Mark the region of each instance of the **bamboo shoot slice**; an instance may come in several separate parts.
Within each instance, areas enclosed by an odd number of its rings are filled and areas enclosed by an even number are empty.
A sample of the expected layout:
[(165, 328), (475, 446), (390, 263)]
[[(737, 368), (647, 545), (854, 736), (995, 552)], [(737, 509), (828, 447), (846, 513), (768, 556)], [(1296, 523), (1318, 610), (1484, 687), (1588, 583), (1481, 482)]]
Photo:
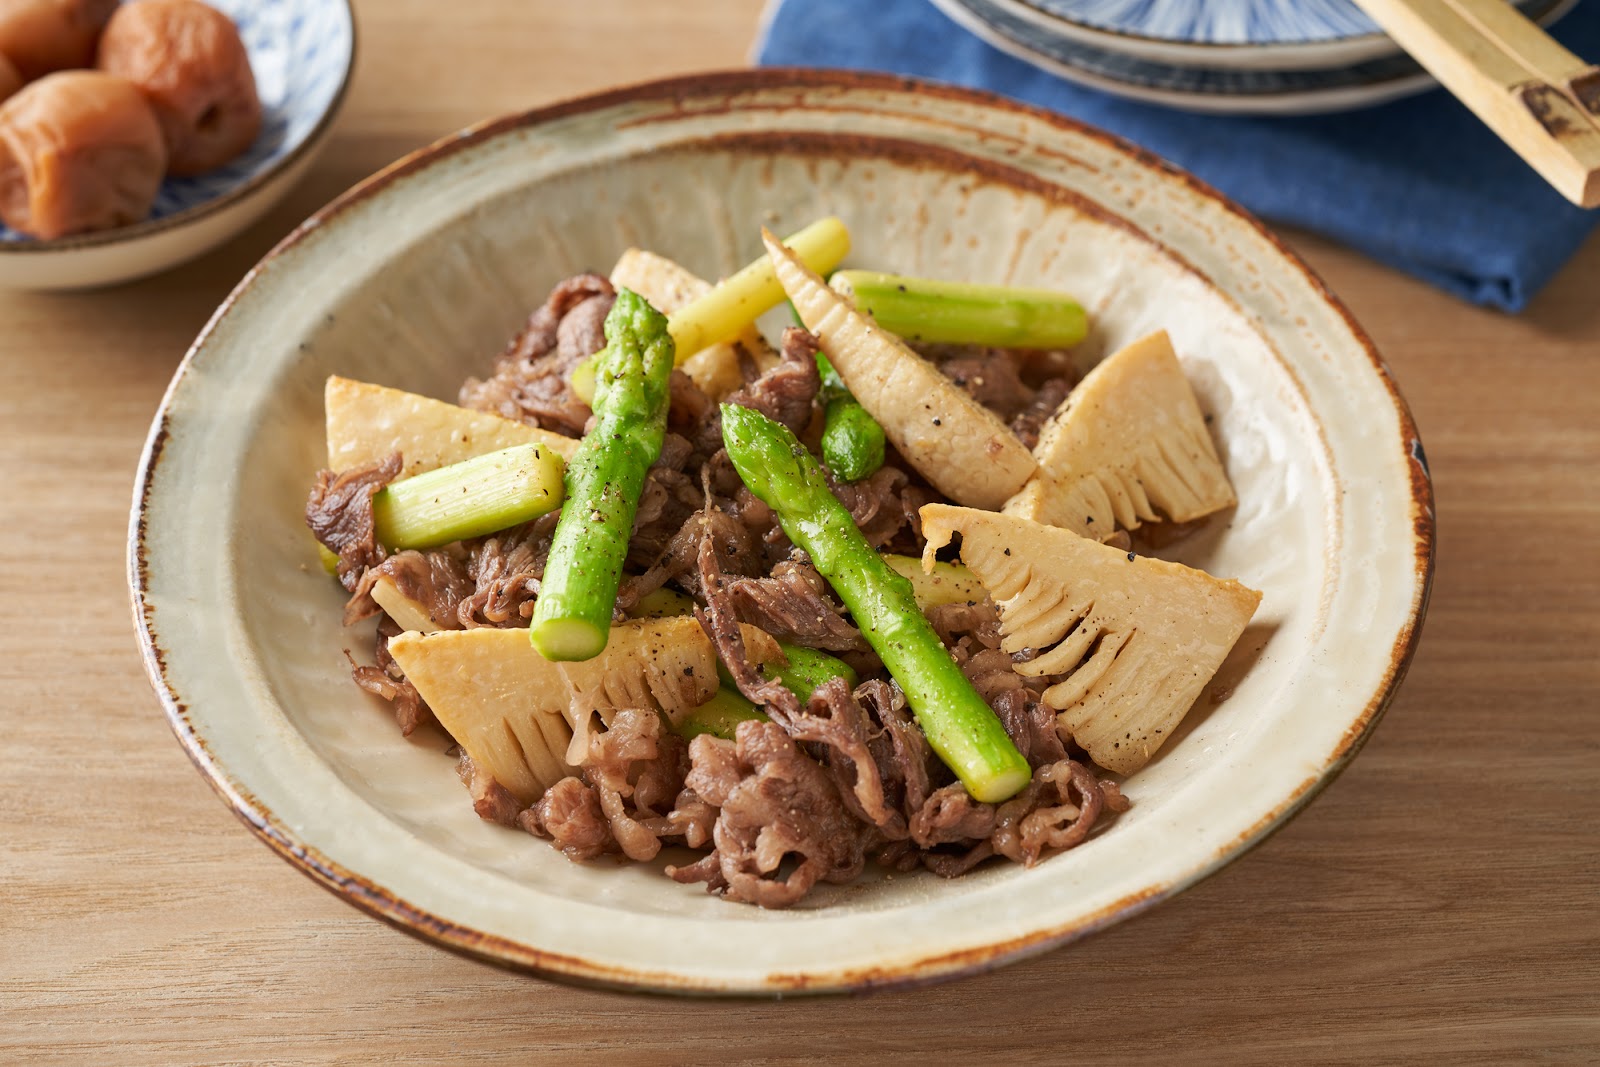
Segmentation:
[(985, 584), (1001, 612), (1003, 652), (1043, 649), (1035, 659), (1017, 665), (1018, 672), (1029, 676), (1066, 675), (1043, 693), (1043, 702), (1058, 712), (1058, 730), (1085, 748), (1098, 765), (1125, 774), (1142, 767), (1171, 734), (1238, 639), (1259, 604), (1261, 594), (1233, 580), (1218, 579), (1194, 569), (1112, 548), (1063, 528), (1046, 526), (1018, 517), (930, 503), (921, 509), (927, 562), (959, 532), (962, 562)]
[(996, 415), (990, 412), (892, 334), (876, 326), (767, 231), (762, 235), (778, 276), (807, 329), (817, 336), (822, 349), (853, 395), (879, 423), (901, 454), (944, 495), (968, 506), (997, 509), (1024, 485), (1037, 466), (1033, 455)]
[(1236, 504), (1235, 493), (1220, 462), (1196, 399), (1164, 330), (1119, 350), (1090, 371), (1048, 423), (1035, 450), (1040, 470), (1003, 509), (1007, 513), (1104, 541), (1119, 528), (1129, 530), (1162, 517), (1184, 523)]

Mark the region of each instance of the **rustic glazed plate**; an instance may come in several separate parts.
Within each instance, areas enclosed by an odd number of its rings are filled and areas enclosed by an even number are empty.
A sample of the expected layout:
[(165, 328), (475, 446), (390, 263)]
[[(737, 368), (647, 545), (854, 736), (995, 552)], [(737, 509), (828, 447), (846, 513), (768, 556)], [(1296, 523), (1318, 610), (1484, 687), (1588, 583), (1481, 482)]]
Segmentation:
[[(1153, 905), (1234, 859), (1296, 811), (1353, 756), (1394, 693), (1416, 642), (1433, 560), (1432, 496), (1414, 425), (1370, 342), (1314, 276), (1253, 219), (1194, 180), (1098, 131), (991, 96), (880, 76), (762, 69), (630, 87), (486, 124), (401, 161), (316, 215), (252, 271), (209, 324), (177, 373), (148, 439), (129, 532), (132, 599), (150, 676), (185, 749), (232, 809), (269, 845), (315, 880), (369, 913), (453, 949), (557, 977), (652, 990), (710, 993), (863, 989), (967, 974), (1061, 944)], [(554, 281), (581, 268), (606, 268), (629, 244), (660, 250), (713, 277), (755, 256), (760, 224), (788, 230), (827, 212), (844, 217), (855, 235), (854, 263), (955, 278), (1050, 285), (1078, 294), (1095, 316), (1086, 361), (1158, 327), (1169, 329), (1212, 422), (1242, 505), (1181, 546), (1180, 558), (1265, 591), (1258, 617), (1171, 745), (1125, 785), (1134, 807), (1086, 845), (1028, 869), (1001, 864), (949, 882), (921, 873), (824, 888), (796, 910), (766, 913), (669, 882), (652, 866), (573, 865), (546, 844), (476, 819), (439, 740), (402, 741), (387, 710), (351, 686), (343, 649), (369, 649), (371, 632), (340, 629), (341, 594), (318, 568), (300, 513), (323, 455), (322, 381), (333, 372), (450, 398), (462, 377), (483, 370)]]

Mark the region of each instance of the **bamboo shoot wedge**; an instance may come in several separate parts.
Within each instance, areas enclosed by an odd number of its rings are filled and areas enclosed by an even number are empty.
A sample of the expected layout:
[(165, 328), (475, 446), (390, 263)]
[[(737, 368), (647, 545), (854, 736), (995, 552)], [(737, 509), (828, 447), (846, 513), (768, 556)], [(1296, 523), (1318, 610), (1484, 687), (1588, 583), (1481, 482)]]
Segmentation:
[(391, 639), (388, 650), (443, 726), (476, 764), (522, 803), (533, 805), (554, 782), (575, 772), (565, 757), (572, 734), (566, 716), (567, 692), (557, 666), (539, 656), (520, 629), (482, 628), (425, 633), (405, 632)]
[(578, 448), (578, 440), (499, 417), (396, 389), (331, 375), (325, 385), (326, 432), (329, 470), (342, 471), (375, 463), (398, 450), (404, 460), (403, 478), (513, 446), (528, 444), (544, 444), (565, 459)]
[(806, 328), (818, 337), (822, 349), (856, 400), (881, 424), (886, 435), (911, 465), (945, 496), (972, 507), (996, 509), (1021, 488), (1037, 467), (1033, 455), (997, 416), (990, 412), (892, 334), (872, 323), (765, 229), (762, 235), (778, 277)]
[(1236, 496), (1217, 454), (1196, 399), (1164, 330), (1146, 337), (1108, 356), (1083, 379), (1045, 428), (1035, 450), (1039, 471), (1003, 509), (1007, 514), (1063, 528), (1103, 541), (1119, 528), (1133, 530), (1142, 523), (1163, 517), (1184, 523), (1236, 504)]
[(923, 563), (931, 566), (936, 552), (960, 533), (962, 562), (985, 584), (1001, 612), (1002, 650), (1009, 654), (1037, 648), (1041, 654), (1014, 667), (1029, 677), (1064, 676), (1043, 692), (1043, 703), (1058, 711), (1058, 730), (1086, 749), (1097, 764), (1123, 774), (1142, 767), (1171, 734), (1239, 638), (1259, 604), (1261, 594), (1233, 580), (1218, 579), (1192, 568), (1115, 549), (1061, 528), (1040, 525), (1022, 518), (930, 503), (920, 510), (927, 543)]

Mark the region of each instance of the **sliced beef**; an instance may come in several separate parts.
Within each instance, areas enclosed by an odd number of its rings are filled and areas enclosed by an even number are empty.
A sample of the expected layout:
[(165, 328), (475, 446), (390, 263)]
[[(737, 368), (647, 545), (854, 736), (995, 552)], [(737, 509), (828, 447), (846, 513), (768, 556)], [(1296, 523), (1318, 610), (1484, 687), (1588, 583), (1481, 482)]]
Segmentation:
[(886, 839), (897, 840), (907, 836), (905, 815), (890, 804), (877, 761), (869, 746), (869, 737), (879, 731), (844, 678), (834, 678), (817, 689), (805, 708), (784, 726), (793, 739), (824, 747), (826, 762), (834, 775), (844, 802), (857, 817), (870, 824)]
[[(373, 464), (338, 473), (326, 469), (319, 472), (305, 509), (306, 522), (317, 540), (339, 557), (337, 576), (347, 591), (356, 591), (366, 570), (382, 562), (388, 554), (376, 538), (372, 509), (372, 497), (402, 472), (403, 460), (397, 451)], [(364, 597), (364, 603), (347, 606), (346, 624), (375, 613), (377, 606)]]
[(1070, 380), (1064, 377), (1054, 377), (1044, 381), (1029, 403), (1010, 419), (1010, 426), (1013, 432), (1030, 450), (1036, 447), (1043, 428), (1071, 392), (1072, 386)]
[(530, 619), (559, 513), (555, 513), (478, 541), (470, 548), (465, 570), (474, 584), (474, 590), (457, 605), (457, 618), (464, 628), (522, 626)]
[(1007, 349), (984, 349), (975, 354), (948, 359), (940, 368), (955, 383), (981, 404), (1008, 421), (1026, 410), (1033, 401), (1035, 392), (1022, 381), (1016, 356)]
[(458, 614), (459, 604), (476, 590), (467, 568), (468, 555), (459, 545), (423, 552), (408, 550), (391, 555), (380, 564), (366, 571), (351, 601), (352, 605), (370, 598), (371, 587), (381, 577), (389, 577), (401, 594), (422, 606), (432, 623), (440, 629), (462, 629)]
[(997, 807), (991, 842), (998, 853), (1030, 867), (1039, 860), (1046, 849), (1058, 850), (1073, 847), (1086, 839), (1102, 808), (1104, 799), (1099, 781), (1087, 767), (1073, 760), (1065, 759), (1037, 768), (1029, 784), (1021, 793)]
[(494, 372), (489, 379), (469, 378), (460, 391), (460, 404), (573, 436), (580, 436), (592, 411), (570, 388), (569, 377), (575, 365), (604, 346), (603, 323), (616, 294), (608, 280), (597, 274), (581, 274), (560, 282), (497, 361)]
[(813, 567), (792, 560), (777, 564), (770, 577), (730, 579), (725, 590), (733, 612), (739, 621), (753, 625), (780, 639), (808, 647), (833, 651), (862, 651), (869, 647), (858, 629), (843, 618), (840, 609), (830, 597), (827, 584)]
[(388, 651), (388, 640), (401, 632), (399, 626), (386, 616), (378, 621), (375, 651), (376, 666), (352, 664), (352, 677), (360, 688), (391, 703), (397, 722), (404, 736), (410, 736), (418, 727), (435, 722), (431, 710)]
[(860, 874), (873, 836), (846, 808), (831, 777), (774, 722), (746, 722), (739, 725), (733, 744), (706, 735), (690, 743), (692, 767), (686, 784), (719, 811), (713, 832), (715, 866), (708, 860), (687, 868), (669, 867), (666, 873), (681, 881), (703, 881), (719, 875), (727, 898), (775, 909), (790, 906), (802, 899), (818, 881), (848, 882)]
[(834, 494), (847, 509), (869, 543), (876, 548), (884, 546), (910, 524), (917, 521), (917, 509), (930, 498), (921, 489), (909, 490), (909, 476), (897, 467), (885, 465), (868, 477), (856, 483), (845, 483), (830, 479), (830, 487)]
[[(812, 420), (815, 401), (821, 385), (816, 362), (818, 343), (813, 335), (797, 327), (789, 327), (783, 335), (778, 363), (727, 397), (725, 402), (750, 408), (785, 426), (798, 435), (803, 433)], [(698, 441), (701, 450), (709, 455), (721, 447), (721, 414), (714, 413), (705, 423)]]
[[(660, 851), (659, 827), (653, 828), (640, 820), (657, 819), (683, 788), (687, 767), (680, 738), (665, 733), (660, 716), (654, 710), (629, 708), (616, 711), (606, 729), (591, 736), (589, 750), (583, 761), (583, 777), (594, 788), (617, 845), (628, 858), (639, 862), (651, 859)], [(662, 812), (650, 804), (662, 804)]]
[(463, 750), (458, 757), (457, 772), (472, 798), (474, 810), (481, 819), (510, 827), (518, 825), (518, 818), (524, 809), (517, 799), (486, 771), (477, 765)]
[(577, 861), (593, 860), (618, 848), (597, 792), (578, 777), (566, 777), (550, 787), (536, 804), (516, 817), (518, 825), (534, 835), (548, 838), (570, 859)]

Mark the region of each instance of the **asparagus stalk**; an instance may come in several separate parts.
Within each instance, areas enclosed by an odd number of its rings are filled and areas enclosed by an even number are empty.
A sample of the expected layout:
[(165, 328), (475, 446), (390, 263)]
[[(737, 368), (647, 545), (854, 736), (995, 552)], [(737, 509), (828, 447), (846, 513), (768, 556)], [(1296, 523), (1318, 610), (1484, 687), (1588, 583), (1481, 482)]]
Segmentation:
[(931, 571), (924, 571), (921, 559), (889, 553), (884, 553), (883, 558), (890, 568), (910, 581), (918, 604), (924, 610), (937, 606), (962, 603), (973, 604), (987, 599), (988, 593), (981, 581), (967, 568), (958, 564), (935, 562)]
[(1075, 300), (1061, 293), (1043, 289), (957, 283), (860, 270), (840, 270), (832, 276), (831, 285), (883, 328), (909, 341), (1039, 349), (1068, 347), (1082, 341), (1087, 332), (1087, 314)]
[(767, 720), (767, 716), (735, 688), (724, 685), (707, 701), (680, 718), (673, 727), (674, 731), (686, 739), (708, 733), (723, 739), (734, 740), (738, 722)]
[(376, 538), (391, 550), (423, 549), (490, 533), (523, 523), (561, 506), (563, 459), (545, 444), (517, 445), (394, 482), (375, 494), (372, 501)]
[[(807, 703), (817, 688), (836, 677), (843, 677), (853, 690), (860, 679), (856, 671), (845, 662), (818, 650), (785, 642), (778, 642), (777, 647), (787, 661), (764, 660), (755, 664), (762, 676), (770, 681), (776, 681), (791, 691), (802, 704)], [(719, 676), (726, 687), (736, 686), (736, 682), (724, 664), (718, 661)], [(920, 569), (920, 561), (910, 561)]]
[(885, 434), (881, 426), (852, 395), (825, 355), (819, 351), (816, 357), (822, 381), (822, 398), (824, 405), (824, 426), (820, 443), (822, 458), (834, 476), (848, 482), (855, 482), (869, 476), (882, 466), (884, 458)]
[(837, 592), (861, 630), (903, 690), (933, 750), (954, 771), (975, 799), (995, 803), (1016, 794), (1030, 779), (1030, 769), (991, 710), (963, 674), (918, 608), (910, 581), (893, 571), (866, 541), (846, 510), (831, 493), (820, 465), (789, 430), (753, 410), (735, 405), (722, 405), (723, 435), (728, 455), (748, 489), (776, 512), (785, 534), (804, 551)]
[(605, 648), (637, 507), (649, 467), (659, 458), (664, 438), (674, 346), (667, 330), (667, 319), (631, 290), (622, 288), (604, 324), (607, 338), (594, 424), (567, 466), (567, 501), (558, 522), (530, 628), (530, 637), (539, 654), (552, 661), (582, 661), (596, 656)]
[(694, 614), (695, 601), (687, 595), (665, 587), (661, 587), (640, 598), (629, 615), (636, 618), (664, 618)]
[[(761, 316), (786, 298), (769, 258), (763, 255), (668, 317), (668, 326), (679, 363), (710, 346), (735, 340)], [(811, 268), (823, 273), (833, 269), (848, 253), (851, 244), (848, 230), (840, 219), (828, 216), (809, 225), (784, 242)], [(595, 371), (602, 354), (597, 354), (576, 366), (570, 380), (575, 393), (591, 405), (595, 403)]]

